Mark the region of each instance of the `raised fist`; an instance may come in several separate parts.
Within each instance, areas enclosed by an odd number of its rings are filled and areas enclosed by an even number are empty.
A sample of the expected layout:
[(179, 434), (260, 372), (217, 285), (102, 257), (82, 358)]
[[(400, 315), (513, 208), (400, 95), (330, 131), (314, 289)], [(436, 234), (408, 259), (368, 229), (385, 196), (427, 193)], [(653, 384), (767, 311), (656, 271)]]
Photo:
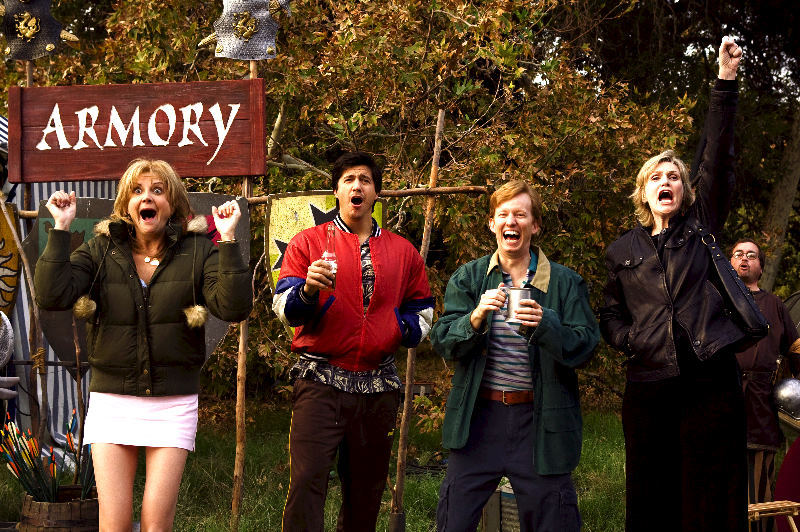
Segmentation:
[(719, 78), (722, 79), (732, 80), (736, 78), (736, 74), (742, 55), (742, 49), (737, 45), (732, 37), (726, 36), (722, 40), (719, 50)]
[(46, 204), (46, 207), (53, 217), (55, 222), (54, 227), (59, 230), (69, 230), (70, 225), (76, 215), (76, 207), (77, 203), (76, 196), (74, 191), (68, 194), (63, 191), (56, 191), (50, 197)]
[(218, 207), (212, 205), (212, 213), (215, 225), (220, 235), (222, 241), (228, 241), (235, 239), (235, 230), (239, 220), (241, 217), (241, 213), (238, 204), (235, 200), (231, 200), (224, 203)]

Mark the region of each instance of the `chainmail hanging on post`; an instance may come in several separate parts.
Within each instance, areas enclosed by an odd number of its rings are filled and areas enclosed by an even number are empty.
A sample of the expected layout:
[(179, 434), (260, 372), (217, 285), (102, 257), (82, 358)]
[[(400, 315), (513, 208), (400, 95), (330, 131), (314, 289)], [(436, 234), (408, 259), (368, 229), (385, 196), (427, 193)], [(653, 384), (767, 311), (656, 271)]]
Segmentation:
[(275, 41), (278, 27), (275, 18), (281, 9), (289, 13), (289, 0), (224, 0), (223, 12), (221, 16), (214, 24), (217, 40), (215, 56), (243, 60), (258, 60), (275, 58), (276, 53)]
[(7, 59), (24, 60), (33, 60), (46, 55), (53, 54), (61, 40), (62, 25), (50, 14), (51, 0), (5, 0), (2, 24), (2, 30), (7, 42), (4, 52)]
[[(10, 322), (5, 313), (0, 312), (0, 373), (10, 360), (13, 353), (13, 329)], [(17, 392), (10, 389), (11, 387), (16, 386), (19, 382), (19, 377), (6, 377), (0, 376), (0, 401), (11, 399), (17, 396)], [(0, 403), (0, 413), (4, 412), (2, 403)], [(0, 419), (0, 424), (5, 423), (5, 419)]]
[(13, 354), (14, 337), (12, 325), (5, 313), (0, 312), (0, 370), (2, 370), (9, 362)]

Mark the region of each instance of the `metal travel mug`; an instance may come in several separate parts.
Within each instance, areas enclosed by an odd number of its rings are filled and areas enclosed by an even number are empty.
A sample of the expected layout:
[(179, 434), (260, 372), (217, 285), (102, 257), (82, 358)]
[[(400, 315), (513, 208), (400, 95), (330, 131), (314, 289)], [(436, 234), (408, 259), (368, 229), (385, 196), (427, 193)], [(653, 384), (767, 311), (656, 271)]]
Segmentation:
[(506, 323), (519, 324), (522, 322), (515, 317), (515, 313), (520, 307), (520, 301), (523, 299), (532, 299), (532, 291), (528, 288), (509, 287), (505, 289), (507, 296), (507, 314)]

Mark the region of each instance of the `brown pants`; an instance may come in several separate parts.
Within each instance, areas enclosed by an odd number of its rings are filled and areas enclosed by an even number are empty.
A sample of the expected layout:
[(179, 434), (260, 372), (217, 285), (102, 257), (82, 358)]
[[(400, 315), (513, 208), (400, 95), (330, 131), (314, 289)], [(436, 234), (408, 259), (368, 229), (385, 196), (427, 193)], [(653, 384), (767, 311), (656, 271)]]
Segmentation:
[(393, 391), (371, 394), (355, 394), (343, 392), (327, 385), (299, 378), (294, 384), (293, 407), (290, 435), (290, 484), (283, 516), (283, 531), (320, 532), (324, 530), (324, 508), (330, 469), (338, 449), (337, 469), (342, 485), (342, 501), (336, 530), (351, 532), (375, 530), (381, 500), (387, 477), (400, 392)]
[[(775, 459), (776, 453), (772, 451), (747, 449), (748, 463), (748, 499), (750, 504), (764, 502), (769, 502), (773, 500), (773, 489), (775, 477)], [(771, 518), (766, 518), (750, 523), (750, 532), (770, 532), (774, 529), (773, 525), (775, 521)]]

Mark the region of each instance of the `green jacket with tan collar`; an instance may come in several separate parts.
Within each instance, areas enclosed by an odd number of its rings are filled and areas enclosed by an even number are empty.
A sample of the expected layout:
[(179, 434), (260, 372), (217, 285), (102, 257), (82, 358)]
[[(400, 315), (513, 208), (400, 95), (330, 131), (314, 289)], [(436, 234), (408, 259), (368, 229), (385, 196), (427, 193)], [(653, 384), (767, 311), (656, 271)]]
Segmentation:
[(96, 236), (70, 253), (70, 232), (52, 229), (49, 233), (48, 243), (37, 264), (34, 280), (37, 304), (47, 310), (67, 310), (82, 295), (87, 293), (96, 304), (94, 315), (87, 325), (87, 348), (91, 372), (90, 391), (138, 396), (166, 396), (198, 393), (200, 369), (205, 360), (205, 327), (190, 327), (183, 309), (199, 304), (224, 321), (236, 322), (247, 318), (252, 307), (251, 275), (236, 242), (221, 242), (218, 247), (205, 237), (204, 216), (191, 221), (188, 233), (175, 223), (167, 226), (167, 247), (148, 284), (143, 287), (136, 269), (127, 226), (121, 222), (100, 222), (95, 229)]
[[(534, 277), (526, 286), (532, 289), (533, 297), (543, 308), (542, 321), (528, 334), (528, 351), (534, 390), (534, 450), (533, 463), (538, 474), (546, 475), (570, 473), (577, 465), (580, 457), (582, 437), (582, 424), (577, 379), (574, 369), (590, 359), (600, 338), (599, 327), (590, 306), (586, 284), (576, 272), (547, 259), (540, 249), (534, 248), (538, 263)], [(470, 428), (470, 422), (485, 368), (489, 330), (475, 331), (470, 322), (470, 316), (485, 291), (497, 287), (503, 280), (496, 253), (470, 262), (459, 268), (450, 279), (446, 290), (443, 313), (431, 331), (431, 340), (436, 351), (445, 358), (456, 362), (443, 427), (443, 446), (457, 450), (466, 444)], [(491, 313), (485, 323), (491, 323)]]

